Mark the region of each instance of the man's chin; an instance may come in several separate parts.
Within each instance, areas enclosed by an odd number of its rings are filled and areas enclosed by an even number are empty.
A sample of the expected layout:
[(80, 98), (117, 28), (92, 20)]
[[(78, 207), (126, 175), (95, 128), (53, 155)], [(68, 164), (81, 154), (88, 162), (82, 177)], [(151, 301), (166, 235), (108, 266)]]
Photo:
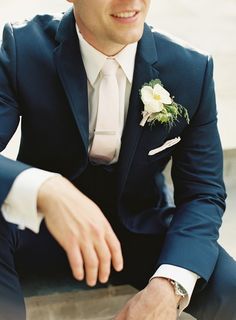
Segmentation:
[(125, 35), (121, 41), (122, 44), (125, 45), (131, 44), (139, 41), (141, 38), (143, 34), (143, 28), (141, 31), (137, 32), (133, 32)]

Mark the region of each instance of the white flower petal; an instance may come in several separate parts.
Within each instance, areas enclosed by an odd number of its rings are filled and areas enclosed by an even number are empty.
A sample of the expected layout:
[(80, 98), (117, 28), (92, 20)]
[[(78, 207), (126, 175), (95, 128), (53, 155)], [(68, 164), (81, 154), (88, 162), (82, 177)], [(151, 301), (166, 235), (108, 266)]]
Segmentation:
[(146, 111), (151, 114), (152, 113), (154, 113), (159, 112), (163, 110), (163, 106), (164, 107), (162, 102), (156, 100), (152, 100), (151, 102), (145, 105), (145, 111)]
[(168, 91), (164, 89), (161, 85), (157, 84), (154, 86), (153, 93), (154, 97), (157, 96), (161, 97), (160, 98), (160, 101), (165, 104), (171, 104), (172, 102), (172, 100)]
[(145, 105), (149, 103), (153, 100), (153, 89), (149, 86), (144, 86), (141, 90), (141, 97), (142, 101), (144, 104)]
[(163, 103), (168, 105), (172, 103), (172, 100), (169, 94), (168, 96), (164, 96), (162, 97), (162, 101)]

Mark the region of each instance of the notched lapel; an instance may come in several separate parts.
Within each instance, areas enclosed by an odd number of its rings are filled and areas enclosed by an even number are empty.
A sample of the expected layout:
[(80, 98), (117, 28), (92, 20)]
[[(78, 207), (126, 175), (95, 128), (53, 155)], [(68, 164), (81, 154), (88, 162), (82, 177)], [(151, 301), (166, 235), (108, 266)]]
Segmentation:
[(66, 94), (74, 116), (84, 144), (86, 153), (88, 149), (89, 138), (88, 134), (89, 130), (88, 119), (88, 107), (87, 84), (87, 78), (81, 55), (78, 37), (76, 33), (74, 16), (72, 9), (64, 15), (57, 31), (56, 40), (60, 43), (54, 52), (55, 61), (58, 73)]
[[(158, 64), (157, 63), (158, 59), (154, 40), (152, 32), (149, 27), (145, 24), (144, 33), (138, 45), (135, 64), (135, 68), (132, 88), (127, 119), (122, 138), (122, 145), (119, 160), (119, 170), (120, 174), (118, 175), (119, 179), (118, 184), (119, 192), (121, 192), (125, 184), (130, 167), (131, 167), (132, 161), (140, 139), (144, 131), (150, 129), (139, 125), (142, 118), (142, 112), (144, 107), (140, 97), (140, 90), (143, 85), (151, 80), (159, 78)], [(165, 125), (160, 128), (160, 136), (163, 136), (162, 130), (166, 131)]]

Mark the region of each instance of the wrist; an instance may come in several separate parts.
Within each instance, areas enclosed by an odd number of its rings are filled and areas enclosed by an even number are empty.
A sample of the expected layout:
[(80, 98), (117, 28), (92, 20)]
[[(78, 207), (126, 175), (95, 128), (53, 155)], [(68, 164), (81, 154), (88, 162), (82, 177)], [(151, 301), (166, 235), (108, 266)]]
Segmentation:
[(169, 279), (162, 277), (157, 277), (151, 279), (148, 286), (150, 290), (153, 294), (157, 293), (158, 295), (161, 294), (167, 298), (171, 300), (176, 303), (176, 307), (178, 307), (181, 297), (176, 295), (172, 285), (169, 280)]
[(177, 309), (179, 306), (180, 302), (183, 297), (182, 295), (176, 294), (176, 291), (171, 279), (162, 277), (155, 277), (154, 279), (153, 277), (149, 283), (149, 286), (152, 291), (155, 292), (155, 288), (156, 289), (160, 291), (161, 290), (163, 294), (164, 295), (165, 295), (172, 298), (173, 301), (175, 301), (176, 307)]
[(43, 182), (38, 191), (37, 202), (37, 207), (38, 211), (44, 213), (44, 215), (46, 211), (45, 208), (47, 208), (50, 203), (53, 202), (54, 197), (56, 201), (57, 198), (58, 200), (58, 191), (60, 187), (61, 183), (62, 180), (66, 180), (66, 179), (59, 175), (58, 175), (51, 177)]

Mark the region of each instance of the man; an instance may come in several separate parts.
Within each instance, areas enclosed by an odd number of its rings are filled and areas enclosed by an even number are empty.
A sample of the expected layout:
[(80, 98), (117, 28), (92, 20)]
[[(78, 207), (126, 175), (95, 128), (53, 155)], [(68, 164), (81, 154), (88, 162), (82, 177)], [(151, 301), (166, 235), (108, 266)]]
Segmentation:
[[(78, 280), (85, 280), (90, 287), (100, 282), (129, 283), (140, 290), (116, 316), (116, 320), (143, 319), (174, 320), (183, 309), (199, 319), (236, 319), (234, 303), (236, 296), (236, 263), (217, 243), (218, 233), (225, 204), (225, 193), (222, 178), (222, 152), (218, 134), (211, 58), (150, 29), (144, 22), (151, 0), (71, 0), (74, 8), (61, 17), (39, 16), (21, 25), (5, 26), (0, 59), (0, 144), (2, 151), (17, 127), (20, 115), (22, 118), (22, 138), (17, 162), (0, 157), (0, 203), (2, 210), (0, 229), (0, 307), (2, 319), (25, 319), (25, 311), (17, 273), (23, 266), (30, 271), (56, 269), (65, 264), (65, 255), (60, 248), (64, 249), (74, 276)], [(162, 172), (171, 157), (175, 205), (170, 205)], [(150, 122), (152, 116), (159, 116), (172, 105), (171, 117)], [(150, 93), (160, 110), (153, 113)], [(28, 230), (20, 231), (26, 227), (37, 233), (43, 217), (44, 219), (38, 236)], [(157, 79), (155, 90), (150, 82)], [(185, 109), (174, 103), (171, 97)]]

